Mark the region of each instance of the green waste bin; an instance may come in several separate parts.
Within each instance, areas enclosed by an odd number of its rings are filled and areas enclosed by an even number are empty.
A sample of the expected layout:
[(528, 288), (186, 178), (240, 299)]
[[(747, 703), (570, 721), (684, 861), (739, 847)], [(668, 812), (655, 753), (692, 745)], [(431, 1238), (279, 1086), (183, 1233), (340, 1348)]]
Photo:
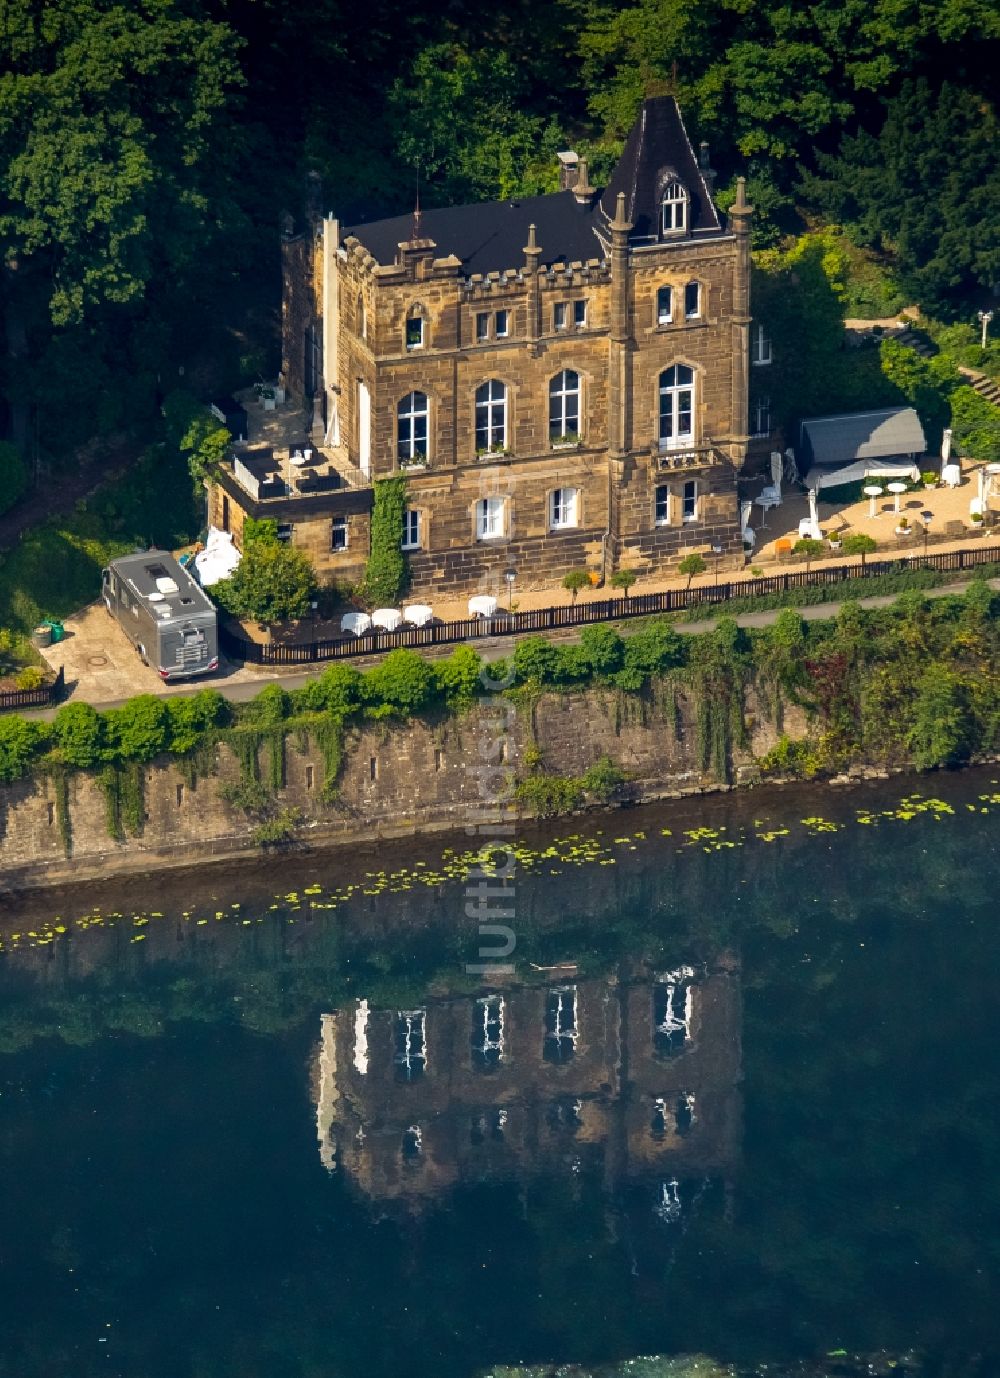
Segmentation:
[(64, 638), (65, 632), (64, 626), (61, 622), (51, 619), (44, 619), (42, 625), (48, 626), (51, 630), (51, 640), (54, 645), (59, 642)]

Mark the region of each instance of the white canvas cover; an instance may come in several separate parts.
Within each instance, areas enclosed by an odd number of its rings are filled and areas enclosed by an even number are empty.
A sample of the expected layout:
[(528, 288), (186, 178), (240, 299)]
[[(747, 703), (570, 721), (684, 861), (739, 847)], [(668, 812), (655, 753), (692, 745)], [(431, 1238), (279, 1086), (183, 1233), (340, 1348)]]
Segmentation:
[(241, 561), (241, 553), (235, 546), (231, 534), (212, 527), (209, 530), (204, 549), (196, 555), (193, 562), (197, 578), (202, 587), (209, 587), (231, 576)]
[(813, 468), (805, 477), (805, 484), (808, 489), (817, 491), (825, 487), (836, 487), (875, 478), (919, 480), (920, 474), (918, 466), (912, 462), (860, 461), (841, 468)]

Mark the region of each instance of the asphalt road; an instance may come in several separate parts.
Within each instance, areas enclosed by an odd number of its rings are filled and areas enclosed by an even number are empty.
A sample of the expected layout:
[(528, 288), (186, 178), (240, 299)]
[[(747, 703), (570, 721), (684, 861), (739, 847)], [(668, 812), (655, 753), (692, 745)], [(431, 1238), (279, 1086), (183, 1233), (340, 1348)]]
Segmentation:
[[(304, 671), (284, 674), (262, 671), (258, 679), (227, 684), (224, 674), (201, 681), (188, 687), (171, 689), (171, 696), (191, 696), (204, 687), (214, 687), (233, 703), (251, 700), (265, 685), (275, 683), (288, 690), (297, 689), (320, 673), (325, 666), (321, 661)], [(806, 621), (828, 619), (836, 616), (847, 601), (869, 608), (891, 606), (900, 595), (887, 595), (808, 606), (796, 609)], [(509, 654), (513, 637), (498, 637), (474, 641), (475, 648), (486, 661), (492, 661)], [(772, 624), (783, 609), (739, 614), (736, 618), (738, 625), (749, 628), (761, 628)], [(691, 623), (677, 622), (673, 624), (679, 633), (694, 635), (712, 630), (718, 619), (713, 618)], [(924, 591), (928, 599), (961, 593), (968, 588), (971, 580)], [(446, 656), (454, 649), (454, 644), (423, 648), (421, 653), (431, 659)], [(572, 644), (579, 640), (581, 628), (551, 635), (550, 639)], [(353, 658), (349, 663), (361, 670), (376, 664), (381, 656)], [(92, 706), (101, 710), (122, 706), (130, 697), (96, 702)], [(50, 720), (58, 709), (51, 708), (24, 713), (25, 717)], [(1000, 590), (1000, 578), (988, 581), (994, 590)]]

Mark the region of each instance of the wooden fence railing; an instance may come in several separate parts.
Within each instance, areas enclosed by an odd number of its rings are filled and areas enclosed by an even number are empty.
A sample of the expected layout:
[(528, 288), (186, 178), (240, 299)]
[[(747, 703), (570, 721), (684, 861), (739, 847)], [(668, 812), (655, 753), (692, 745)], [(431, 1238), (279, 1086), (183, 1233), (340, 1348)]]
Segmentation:
[(510, 613), (500, 608), (492, 618), (477, 618), (437, 623), (421, 628), (404, 627), (394, 632), (369, 632), (362, 636), (296, 643), (256, 643), (238, 635), (225, 625), (220, 626), (220, 649), (232, 661), (265, 666), (291, 666), (381, 654), (400, 647), (416, 648), (546, 631), (676, 611), (804, 588), (866, 580), (907, 570), (924, 568), (948, 572), (969, 570), (987, 564), (1000, 563), (1000, 546), (990, 545), (932, 555), (918, 555), (867, 561), (865, 565), (821, 565), (814, 569), (784, 572), (775, 575), (574, 604)]
[(0, 711), (49, 706), (59, 701), (63, 695), (65, 686), (64, 670), (60, 667), (55, 680), (50, 685), (44, 685), (37, 689), (25, 690), (0, 691)]

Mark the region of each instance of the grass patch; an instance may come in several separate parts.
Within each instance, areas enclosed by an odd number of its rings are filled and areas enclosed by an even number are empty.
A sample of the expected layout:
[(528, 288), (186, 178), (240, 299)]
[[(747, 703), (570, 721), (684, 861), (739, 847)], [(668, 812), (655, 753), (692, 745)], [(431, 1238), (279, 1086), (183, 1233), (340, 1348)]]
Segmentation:
[(183, 460), (170, 458), (160, 446), (147, 450), (125, 476), (102, 487), (88, 499), (78, 502), (73, 511), (25, 532), (16, 546), (0, 555), (0, 625), (27, 634), (43, 617), (66, 617), (96, 598), (100, 593), (101, 571), (109, 560), (152, 544), (170, 550), (195, 538), (202, 524), (201, 500), (197, 499)]

